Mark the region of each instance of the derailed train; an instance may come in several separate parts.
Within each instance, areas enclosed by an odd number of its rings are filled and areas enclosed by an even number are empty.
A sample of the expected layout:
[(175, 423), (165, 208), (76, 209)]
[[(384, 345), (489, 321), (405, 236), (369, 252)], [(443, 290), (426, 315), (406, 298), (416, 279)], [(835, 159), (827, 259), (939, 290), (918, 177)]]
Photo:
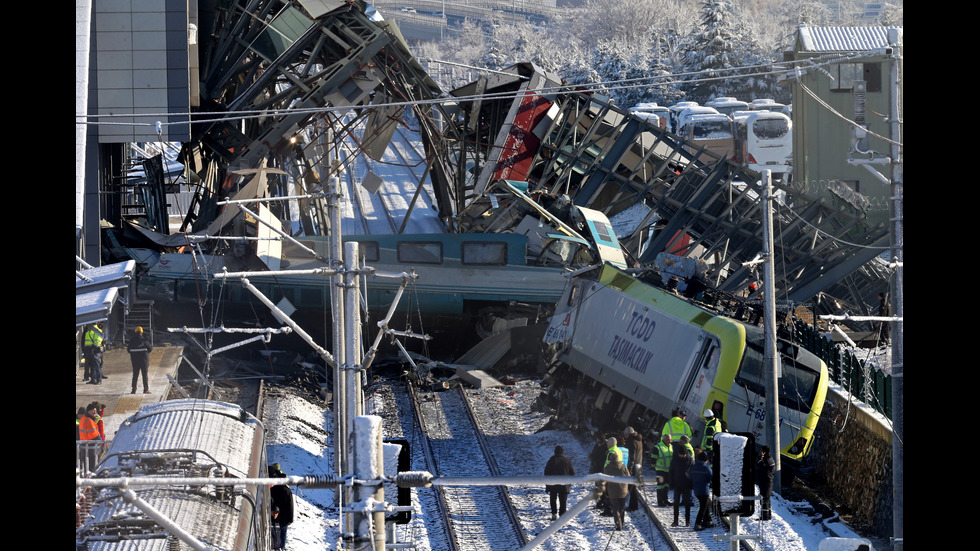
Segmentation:
[[(564, 415), (580, 416), (591, 409), (593, 416), (582, 420), (601, 425), (645, 424), (649, 432), (658, 431), (675, 410), (685, 409), (698, 446), (704, 427), (703, 411), (711, 409), (725, 421), (730, 432), (753, 432), (758, 445), (767, 445), (765, 426), (770, 413), (766, 406), (763, 364), (763, 329), (716, 313), (609, 265), (575, 276), (567, 285), (543, 340), (554, 353), (550, 374), (555, 395), (569, 397), (562, 405)], [(782, 456), (796, 463), (808, 453), (828, 389), (828, 368), (818, 357), (780, 338), (778, 342), (782, 373), (779, 382), (779, 419)]]
[[(264, 429), (258, 420), (236, 405), (219, 402), (187, 399), (167, 401), (143, 407), (121, 425), (97, 471), (97, 477), (141, 477), (222, 478), (259, 478), (267, 475)], [(212, 548), (240, 551), (269, 549), (270, 490), (268, 486), (249, 484), (233, 485), (176, 486), (130, 485), (138, 499), (148, 504), (192, 536)], [(76, 548), (92, 551), (117, 551), (129, 549), (165, 551), (176, 547), (175, 537), (143, 511), (126, 500), (118, 488), (108, 487), (96, 494), (89, 521), (76, 531)]]

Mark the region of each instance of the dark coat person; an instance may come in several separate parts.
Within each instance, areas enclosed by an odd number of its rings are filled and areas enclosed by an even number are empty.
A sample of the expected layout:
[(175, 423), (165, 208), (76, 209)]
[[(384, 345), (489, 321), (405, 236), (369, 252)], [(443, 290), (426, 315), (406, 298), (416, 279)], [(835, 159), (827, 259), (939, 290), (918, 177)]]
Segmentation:
[[(628, 494), (628, 485), (623, 483), (605, 482), (605, 493), (608, 500), (614, 521), (616, 530), (622, 530), (624, 524), (626, 499)], [(630, 474), (627, 468), (615, 453), (609, 453), (607, 457), (608, 462), (603, 470), (603, 474), (620, 477), (629, 477)]]
[[(554, 455), (550, 458), (545, 467), (544, 474), (547, 476), (574, 476), (575, 472), (574, 468), (569, 458), (565, 456), (562, 446), (556, 446)], [(557, 515), (564, 515), (566, 511), (567, 497), (570, 485), (546, 485), (546, 490), (550, 493), (551, 516), (552, 520), (556, 520)]]
[(590, 464), (590, 473), (600, 473), (602, 472), (607, 452), (607, 447), (603, 435), (598, 432), (594, 434), (595, 444), (589, 456)]
[(686, 445), (677, 445), (674, 449), (669, 472), (669, 483), (674, 492), (674, 519), (671, 526), (678, 527), (679, 508), (682, 499), (685, 509), (685, 517), (686, 525), (690, 526), (690, 509), (692, 502), (691, 492), (693, 487), (690, 472), (693, 462)]
[[(628, 426), (625, 430), (625, 443), (628, 450), (628, 456), (631, 464), (626, 466), (634, 476), (642, 476), (643, 450), (643, 438), (641, 434)], [(626, 510), (633, 511), (638, 510), (639, 504), (639, 492), (636, 485), (629, 485), (629, 502)]]
[(148, 381), (149, 356), (151, 348), (148, 341), (144, 336), (143, 327), (137, 327), (134, 331), (128, 344), (128, 351), (131, 357), (132, 368), (133, 372), (131, 394), (135, 394), (137, 389), (137, 385), (140, 375), (142, 375), (143, 381), (143, 394), (149, 394)]
[(272, 506), (271, 511), (270, 534), (271, 551), (280, 551), (284, 549), (285, 541), (284, 527), (282, 525), (280, 518), (280, 511), (278, 507)]
[(694, 496), (698, 499), (699, 505), (699, 510), (695, 522), (695, 530), (701, 530), (713, 526), (710, 514), (710, 487), (712, 479), (712, 471), (708, 463), (708, 454), (702, 451), (698, 456), (696, 461), (692, 466), (690, 471)]
[(769, 446), (763, 446), (760, 452), (760, 456), (756, 464), (756, 483), (760, 489), (760, 495), (762, 499), (760, 517), (761, 520), (771, 520), (771, 498), (775, 469), (775, 460), (772, 458)]
[[(292, 492), (288, 485), (282, 484), (271, 486), (270, 493), (272, 506), (279, 509), (278, 520), (281, 532), (281, 540), (284, 546), (286, 541), (288, 526), (291, 525), (294, 519), (294, 501)], [(286, 474), (282, 472), (278, 463), (274, 463), (269, 466), (269, 477), (285, 478)]]
[[(890, 304), (887, 296), (884, 292), (880, 292), (878, 296), (879, 300), (878, 312), (878, 316), (883, 317), (890, 317)], [(880, 321), (878, 324), (880, 337), (882, 341), (887, 342), (889, 338), (890, 322)]]

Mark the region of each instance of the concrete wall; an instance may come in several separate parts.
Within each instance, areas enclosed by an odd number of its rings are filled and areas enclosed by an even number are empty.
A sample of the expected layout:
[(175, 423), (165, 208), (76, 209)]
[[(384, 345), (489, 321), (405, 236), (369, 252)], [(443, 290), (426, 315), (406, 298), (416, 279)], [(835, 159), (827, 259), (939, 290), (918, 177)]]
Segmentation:
[(879, 414), (859, 402), (848, 404), (845, 392), (832, 384), (821, 419), (817, 427), (814, 446), (806, 463), (820, 474), (840, 501), (834, 505), (845, 504), (860, 521), (873, 527), (876, 533), (883, 536), (892, 533), (892, 435), (890, 423)]

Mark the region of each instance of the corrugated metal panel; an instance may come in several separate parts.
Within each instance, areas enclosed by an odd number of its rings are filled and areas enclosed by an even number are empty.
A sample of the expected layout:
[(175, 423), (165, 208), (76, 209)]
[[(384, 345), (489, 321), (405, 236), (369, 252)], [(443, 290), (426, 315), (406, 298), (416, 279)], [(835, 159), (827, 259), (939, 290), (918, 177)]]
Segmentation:
[[(219, 549), (232, 549), (237, 533), (235, 529), (239, 513), (235, 508), (201, 495), (165, 489), (141, 489), (138, 496), (164, 515), (196, 537)], [(92, 509), (93, 517), (88, 523), (89, 529), (104, 525), (109, 533), (130, 533), (133, 539), (109, 537), (103, 542), (94, 536), (87, 546), (90, 551), (165, 551), (169, 549), (165, 530), (150, 520), (137, 508), (118, 497), (106, 500), (102, 506)], [(242, 501), (239, 496), (235, 503)]]
[[(191, 399), (168, 401), (146, 406), (123, 422), (116, 434), (100, 471), (111, 476), (182, 476), (195, 477), (212, 475), (215, 461), (226, 466), (231, 477), (248, 477), (265, 474), (260, 464), (258, 473), (250, 472), (250, 457), (262, 428), (254, 417), (245, 415), (238, 405)], [(242, 514), (251, 522), (251, 498), (243, 498), (241, 486), (226, 494), (209, 485), (198, 488), (137, 486), (135, 490), (140, 498), (195, 537), (218, 549), (232, 549), (241, 528)], [(113, 488), (106, 488), (100, 492), (90, 519), (80, 537), (88, 542), (88, 549), (95, 551), (164, 551), (168, 549), (165, 531), (136, 507), (124, 501)], [(150, 460), (134, 465), (127, 462), (120, 468), (116, 454), (129, 451), (149, 452)], [(188, 454), (153, 454), (161, 449), (204, 453)], [(243, 488), (250, 495), (255, 494), (256, 488)], [(193, 456), (194, 465), (184, 463)]]
[(231, 474), (238, 477), (248, 477), (249, 459), (256, 425), (243, 423), (239, 418), (240, 407), (234, 405), (204, 400), (177, 400), (163, 402), (142, 408), (139, 412), (125, 421), (114, 438), (105, 467), (111, 469), (116, 466), (112, 457), (115, 450), (146, 450), (177, 449), (208, 450), (218, 462), (229, 467)]
[(800, 26), (799, 33), (801, 44), (801, 51), (814, 52), (856, 52), (885, 47), (888, 43), (887, 35), (889, 27), (879, 26), (857, 27), (816, 27)]

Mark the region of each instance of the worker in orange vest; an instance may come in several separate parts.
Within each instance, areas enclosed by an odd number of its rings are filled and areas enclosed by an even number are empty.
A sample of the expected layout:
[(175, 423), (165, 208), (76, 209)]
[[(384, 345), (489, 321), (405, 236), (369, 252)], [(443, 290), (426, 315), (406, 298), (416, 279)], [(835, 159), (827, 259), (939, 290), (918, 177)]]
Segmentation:
[(81, 420), (79, 424), (79, 437), (82, 442), (88, 444), (83, 444), (85, 450), (88, 463), (86, 466), (88, 470), (93, 469), (96, 464), (98, 455), (98, 447), (90, 443), (91, 441), (104, 440), (100, 433), (98, 424), (99, 418), (97, 408), (98, 404), (94, 402), (88, 405), (85, 416)]

